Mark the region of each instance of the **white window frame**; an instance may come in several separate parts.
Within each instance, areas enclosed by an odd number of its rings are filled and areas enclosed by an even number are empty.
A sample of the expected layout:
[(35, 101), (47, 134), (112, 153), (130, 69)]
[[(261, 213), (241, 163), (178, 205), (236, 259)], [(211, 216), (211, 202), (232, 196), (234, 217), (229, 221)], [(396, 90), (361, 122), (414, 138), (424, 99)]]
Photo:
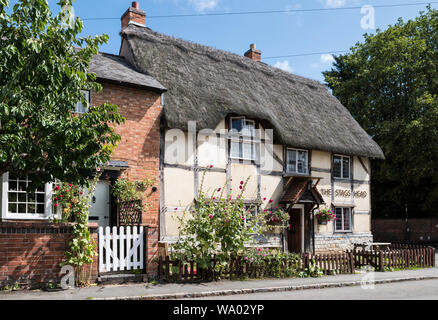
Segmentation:
[[(333, 177), (336, 179), (351, 179), (351, 164), (352, 158), (349, 156), (342, 155), (338, 154), (334, 154), (336, 155), (333, 155)], [(335, 164), (335, 160), (334, 162), (335, 157), (340, 157), (341, 159), (341, 176), (339, 177), (335, 176), (335, 172), (334, 168)], [(344, 177), (344, 159), (347, 158), (349, 162), (348, 173), (349, 173), (348, 177)]]
[(1, 215), (2, 219), (32, 220), (46, 220), (52, 218), (52, 183), (46, 183), (44, 189), (45, 195), (45, 199), (44, 214), (31, 214), (13, 213), (9, 213), (8, 206), (9, 176), (9, 172), (3, 174), (2, 181), (2, 188)]
[[(338, 206), (333, 208), (334, 209), (333, 212), (335, 213), (336, 217), (338, 220), (341, 219), (341, 221), (342, 229), (340, 230), (337, 229), (337, 221), (333, 221), (334, 223), (334, 231), (342, 233), (342, 232), (349, 233), (353, 232), (353, 208), (351, 207), (342, 207)], [(344, 214), (345, 216), (344, 210), (348, 210), (349, 212), (349, 229), (344, 229)], [(342, 210), (342, 214), (340, 218), (337, 213), (336, 214), (337, 209), (341, 209)]]
[[(255, 121), (247, 119), (248, 118), (241, 116), (243, 117), (230, 117), (230, 132), (231, 130), (230, 139), (230, 158), (233, 159), (240, 160), (255, 161), (256, 159), (255, 133)], [(233, 120), (237, 120), (237, 119), (245, 121), (245, 126), (247, 122), (254, 124), (253, 125), (254, 130), (251, 136), (245, 135), (241, 132), (237, 132), (232, 128), (232, 124)], [(232, 144), (235, 143), (239, 145), (239, 152), (242, 148), (242, 157), (233, 155), (232, 150)], [(249, 144), (251, 147), (251, 154), (249, 157), (245, 154), (243, 146), (245, 144)]]
[[(86, 113), (88, 111), (88, 107), (84, 107), (81, 102), (82, 101), (78, 101), (75, 105), (75, 113), (80, 114)], [(91, 94), (90, 90), (81, 90), (82, 95), (83, 94), (86, 100), (88, 100), (88, 105), (90, 105), (91, 101)], [(87, 96), (85, 97), (85, 93)]]
[[(309, 175), (309, 151), (304, 149), (288, 148), (286, 148), (286, 173), (293, 173), (301, 175)], [(305, 168), (306, 169), (304, 173), (298, 172), (298, 152), (304, 152), (306, 153), (306, 157)], [(289, 170), (289, 166), (288, 162), (289, 158), (289, 151), (295, 151), (296, 158), (296, 167), (295, 165), (296, 170), (295, 171)]]

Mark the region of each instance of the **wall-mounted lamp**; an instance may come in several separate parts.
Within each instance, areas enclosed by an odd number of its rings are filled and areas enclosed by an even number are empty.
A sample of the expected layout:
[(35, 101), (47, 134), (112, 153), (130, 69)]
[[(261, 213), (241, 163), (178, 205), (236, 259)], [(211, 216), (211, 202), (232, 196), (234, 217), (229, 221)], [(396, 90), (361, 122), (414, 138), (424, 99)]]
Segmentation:
[(152, 192), (156, 192), (158, 189), (158, 188), (154, 186), (153, 188), (152, 186)]

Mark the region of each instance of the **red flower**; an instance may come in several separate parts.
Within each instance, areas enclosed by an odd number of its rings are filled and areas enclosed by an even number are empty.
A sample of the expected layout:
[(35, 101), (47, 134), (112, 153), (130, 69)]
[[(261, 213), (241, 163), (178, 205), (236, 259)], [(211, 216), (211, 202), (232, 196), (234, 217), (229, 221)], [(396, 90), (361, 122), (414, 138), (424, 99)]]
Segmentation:
[(269, 199), (269, 203), (272, 203), (273, 202), (272, 198), (270, 201)]
[(264, 200), (262, 201), (266, 201), (266, 197), (262, 199)]
[(213, 168), (213, 165), (210, 165), (210, 168)]
[(60, 188), (58, 184), (54, 189), (56, 191), (58, 191)]
[(58, 203), (54, 203), (56, 204), (53, 206), (58, 207)]
[(217, 192), (220, 192), (221, 190), (221, 188), (218, 188)]
[(72, 187), (72, 184), (69, 184), (69, 187)]
[(243, 185), (244, 183), (244, 181), (240, 181), (240, 184)]
[(60, 197), (63, 198), (63, 195), (61, 193)]
[(240, 189), (243, 189), (243, 186), (239, 186)]

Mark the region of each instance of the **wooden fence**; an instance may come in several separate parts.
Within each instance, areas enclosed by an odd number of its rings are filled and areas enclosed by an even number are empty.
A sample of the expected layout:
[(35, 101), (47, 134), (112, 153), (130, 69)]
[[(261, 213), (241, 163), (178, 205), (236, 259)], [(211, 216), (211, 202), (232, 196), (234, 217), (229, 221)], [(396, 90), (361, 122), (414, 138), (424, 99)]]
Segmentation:
[(213, 256), (211, 262), (213, 267), (209, 269), (202, 269), (193, 261), (184, 261), (172, 260), (167, 256), (160, 256), (158, 260), (158, 277), (160, 281), (175, 282), (196, 282), (223, 279), (257, 278), (272, 277), (280, 278), (297, 276), (313, 265), (318, 266), (320, 271), (325, 275), (336, 274), (353, 274), (359, 268), (370, 266), (377, 271), (385, 271), (389, 268), (400, 269), (433, 267), (435, 263), (435, 248), (418, 246), (414, 248), (407, 246), (396, 246), (387, 251), (382, 250), (376, 251), (354, 250), (342, 253), (322, 254), (311, 255), (307, 253), (278, 259), (265, 258), (262, 262), (252, 263), (242, 257), (230, 258), (228, 265), (221, 269)]
[(366, 266), (370, 266), (379, 271), (384, 271), (390, 268), (399, 269), (407, 269), (416, 267), (418, 268), (435, 267), (435, 248), (415, 245), (399, 245), (392, 245), (386, 250), (361, 251), (357, 250), (353, 252), (354, 259), (356, 268), (360, 268)]
[(317, 265), (324, 274), (354, 273), (354, 261), (351, 253), (339, 253), (335, 254), (320, 254), (314, 255), (306, 254), (291, 256), (279, 259), (274, 259), (266, 258), (262, 262), (252, 263), (242, 257), (230, 258), (229, 263), (224, 269), (216, 268), (217, 262), (213, 257), (211, 261), (212, 269), (201, 269), (194, 261), (185, 261), (171, 260), (168, 255), (164, 258), (160, 256), (158, 260), (158, 279), (169, 282), (187, 282), (208, 281), (220, 279), (262, 278), (267, 277), (275, 277), (280, 278), (297, 276), (312, 265)]

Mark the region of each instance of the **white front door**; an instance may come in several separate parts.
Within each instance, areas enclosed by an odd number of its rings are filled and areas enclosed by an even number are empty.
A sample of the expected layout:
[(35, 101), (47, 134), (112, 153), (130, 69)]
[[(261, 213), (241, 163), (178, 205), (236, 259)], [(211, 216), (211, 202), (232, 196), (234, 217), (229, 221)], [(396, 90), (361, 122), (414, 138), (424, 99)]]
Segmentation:
[(89, 222), (99, 223), (99, 227), (103, 227), (110, 226), (110, 203), (109, 184), (105, 181), (99, 181), (96, 186), (92, 199), (91, 207), (89, 210)]

